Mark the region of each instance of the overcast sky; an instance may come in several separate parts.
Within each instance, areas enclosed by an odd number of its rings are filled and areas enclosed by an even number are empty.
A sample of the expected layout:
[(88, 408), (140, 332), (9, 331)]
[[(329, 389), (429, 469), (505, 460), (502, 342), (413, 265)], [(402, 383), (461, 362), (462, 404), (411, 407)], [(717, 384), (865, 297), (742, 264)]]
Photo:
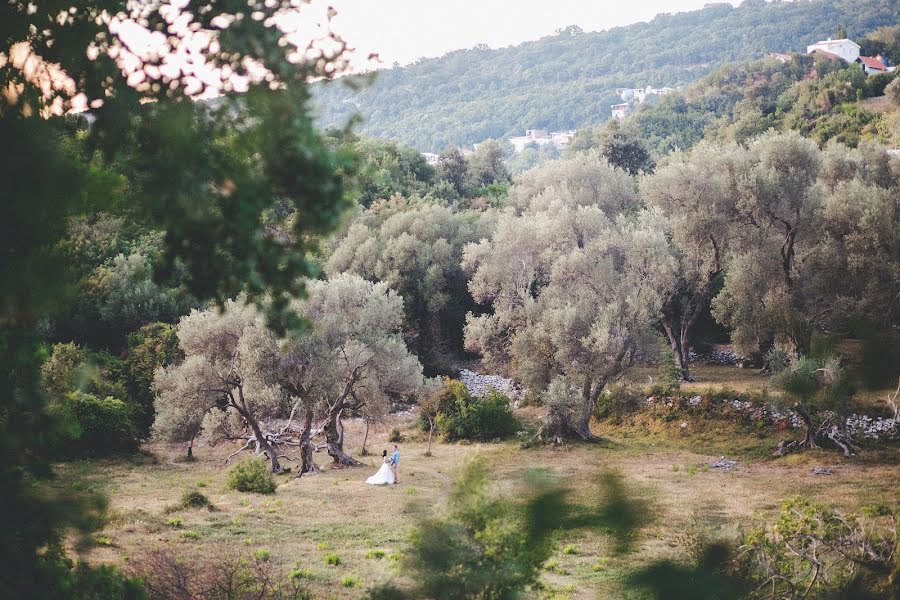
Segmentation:
[(468, 48), (484, 42), (494, 49), (540, 38), (566, 26), (574, 24), (589, 32), (649, 20), (661, 12), (671, 13), (698, 9), (711, 0), (382, 0), (329, 0), (338, 13), (333, 23), (335, 30), (358, 49), (361, 55), (378, 52), (384, 67), (396, 61), (404, 65), (421, 57), (434, 57), (455, 49)]

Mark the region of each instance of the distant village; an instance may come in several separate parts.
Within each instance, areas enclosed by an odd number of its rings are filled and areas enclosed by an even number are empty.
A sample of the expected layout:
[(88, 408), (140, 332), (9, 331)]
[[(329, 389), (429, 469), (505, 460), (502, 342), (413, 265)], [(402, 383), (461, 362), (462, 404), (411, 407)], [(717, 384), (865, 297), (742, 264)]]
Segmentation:
[[(871, 76), (894, 71), (898, 67), (889, 65), (885, 58), (880, 55), (873, 57), (861, 56), (861, 46), (847, 38), (834, 40), (830, 38), (807, 46), (806, 54), (825, 57), (835, 60), (842, 60), (850, 64), (859, 64), (866, 74)], [(560, 153), (570, 144), (578, 130), (552, 131), (545, 129), (526, 129), (524, 135), (511, 137), (507, 140), (517, 154), (530, 146), (543, 146), (551, 143)], [(649, 86), (640, 88), (618, 88), (614, 90), (622, 102), (611, 105), (611, 118), (619, 120), (623, 119), (633, 112), (635, 108), (654, 96), (661, 96), (673, 92), (676, 88), (667, 87), (657, 88)], [(793, 60), (792, 54), (772, 53), (768, 57), (784, 62)], [(430, 164), (437, 164), (438, 154), (425, 152), (424, 156)], [(459, 149), (463, 155), (471, 155), (474, 149)], [(713, 3), (705, 7), (709, 7), (717, 5)], [(477, 148), (479, 144), (475, 144), (472, 148)]]

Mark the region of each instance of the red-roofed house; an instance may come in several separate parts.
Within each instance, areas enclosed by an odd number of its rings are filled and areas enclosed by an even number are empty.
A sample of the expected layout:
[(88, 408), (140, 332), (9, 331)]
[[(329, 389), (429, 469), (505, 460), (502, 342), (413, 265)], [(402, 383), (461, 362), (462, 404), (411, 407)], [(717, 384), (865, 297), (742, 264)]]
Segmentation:
[(888, 72), (889, 68), (885, 65), (881, 56), (872, 57), (860, 56), (857, 60), (863, 67), (867, 75), (875, 75)]

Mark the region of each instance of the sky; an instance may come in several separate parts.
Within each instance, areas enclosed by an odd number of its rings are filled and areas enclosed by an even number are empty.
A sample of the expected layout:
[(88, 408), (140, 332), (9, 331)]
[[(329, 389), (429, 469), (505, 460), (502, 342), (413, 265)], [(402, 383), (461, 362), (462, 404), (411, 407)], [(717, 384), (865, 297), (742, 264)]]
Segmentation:
[(503, 47), (543, 37), (569, 25), (577, 25), (586, 31), (596, 31), (648, 20), (660, 13), (672, 13), (699, 9), (710, 0), (408, 0), (328, 0), (338, 13), (333, 22), (333, 29), (357, 49), (357, 55), (361, 57), (373, 52), (380, 54), (381, 66), (389, 66), (396, 62), (405, 65), (421, 57), (436, 57), (454, 49), (469, 48), (482, 42), (493, 48)]

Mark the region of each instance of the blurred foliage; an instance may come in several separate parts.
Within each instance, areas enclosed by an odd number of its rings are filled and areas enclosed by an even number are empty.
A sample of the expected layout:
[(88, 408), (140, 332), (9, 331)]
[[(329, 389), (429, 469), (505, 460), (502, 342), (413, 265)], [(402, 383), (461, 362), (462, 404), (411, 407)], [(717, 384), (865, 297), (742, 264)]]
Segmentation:
[(414, 597), (501, 599), (518, 597), (527, 589), (539, 588), (541, 568), (555, 550), (557, 536), (563, 532), (583, 529), (606, 532), (612, 536), (614, 552), (621, 553), (630, 549), (635, 531), (646, 519), (643, 505), (627, 495), (619, 478), (611, 474), (602, 475), (599, 483), (600, 495), (595, 506), (576, 506), (568, 500), (568, 491), (546, 471), (532, 471), (526, 476), (524, 488), (512, 499), (499, 496), (493, 492), (485, 460), (477, 455), (459, 473), (449, 500), (446, 517), (423, 520), (411, 536), (410, 545), (403, 558), (403, 565), (417, 586)]
[[(90, 573), (74, 570), (59, 551), (52, 561), (50, 552), (70, 528), (86, 532), (97, 525), (102, 501), (47, 495), (37, 483), (53, 474), (48, 462), (67, 432), (64, 423), (49, 413), (39, 371), (48, 354), (40, 338), (49, 336), (96, 289), (82, 324), (96, 325), (94, 314), (118, 327), (116, 336), (104, 338), (104, 345), (123, 344), (126, 333), (143, 322), (133, 318), (142, 302), (153, 301), (155, 318), (174, 318), (170, 289), (201, 301), (226, 299), (242, 292), (265, 309), (271, 323), (282, 330), (300, 325), (287, 308), (290, 298), (303, 293), (302, 277), (316, 274), (308, 254), (317, 248), (317, 237), (335, 226), (347, 201), (341, 173), (353, 170), (356, 161), (348, 150), (328, 148), (315, 130), (308, 111), (307, 80), (331, 76), (341, 70), (341, 43), (333, 50), (278, 44), (285, 35), (271, 25), (276, 15), (294, 7), (287, 0), (254, 4), (252, 19), (245, 3), (195, 2), (174, 31), (175, 6), (98, 0), (73, 4), (10, 2), (0, 8), (0, 47), (11, 53), (0, 64), (0, 141), (0, 176), (3, 180), (0, 267), (0, 486), (4, 491), (0, 513), (0, 589), (17, 598), (83, 597), (71, 579), (92, 580)], [(179, 70), (164, 69), (166, 58), (198, 31), (208, 36), (196, 57), (209, 67), (211, 76), (201, 79)], [(139, 56), (130, 50), (125, 31), (154, 31), (166, 51)], [(127, 584), (92, 597), (131, 597)], [(189, 97), (204, 91), (223, 93), (213, 102), (194, 102)], [(275, 207), (287, 207), (276, 227), (265, 227)], [(60, 117), (79, 104), (92, 110), (84, 117)], [(97, 578), (114, 576), (106, 569), (94, 572)]]

